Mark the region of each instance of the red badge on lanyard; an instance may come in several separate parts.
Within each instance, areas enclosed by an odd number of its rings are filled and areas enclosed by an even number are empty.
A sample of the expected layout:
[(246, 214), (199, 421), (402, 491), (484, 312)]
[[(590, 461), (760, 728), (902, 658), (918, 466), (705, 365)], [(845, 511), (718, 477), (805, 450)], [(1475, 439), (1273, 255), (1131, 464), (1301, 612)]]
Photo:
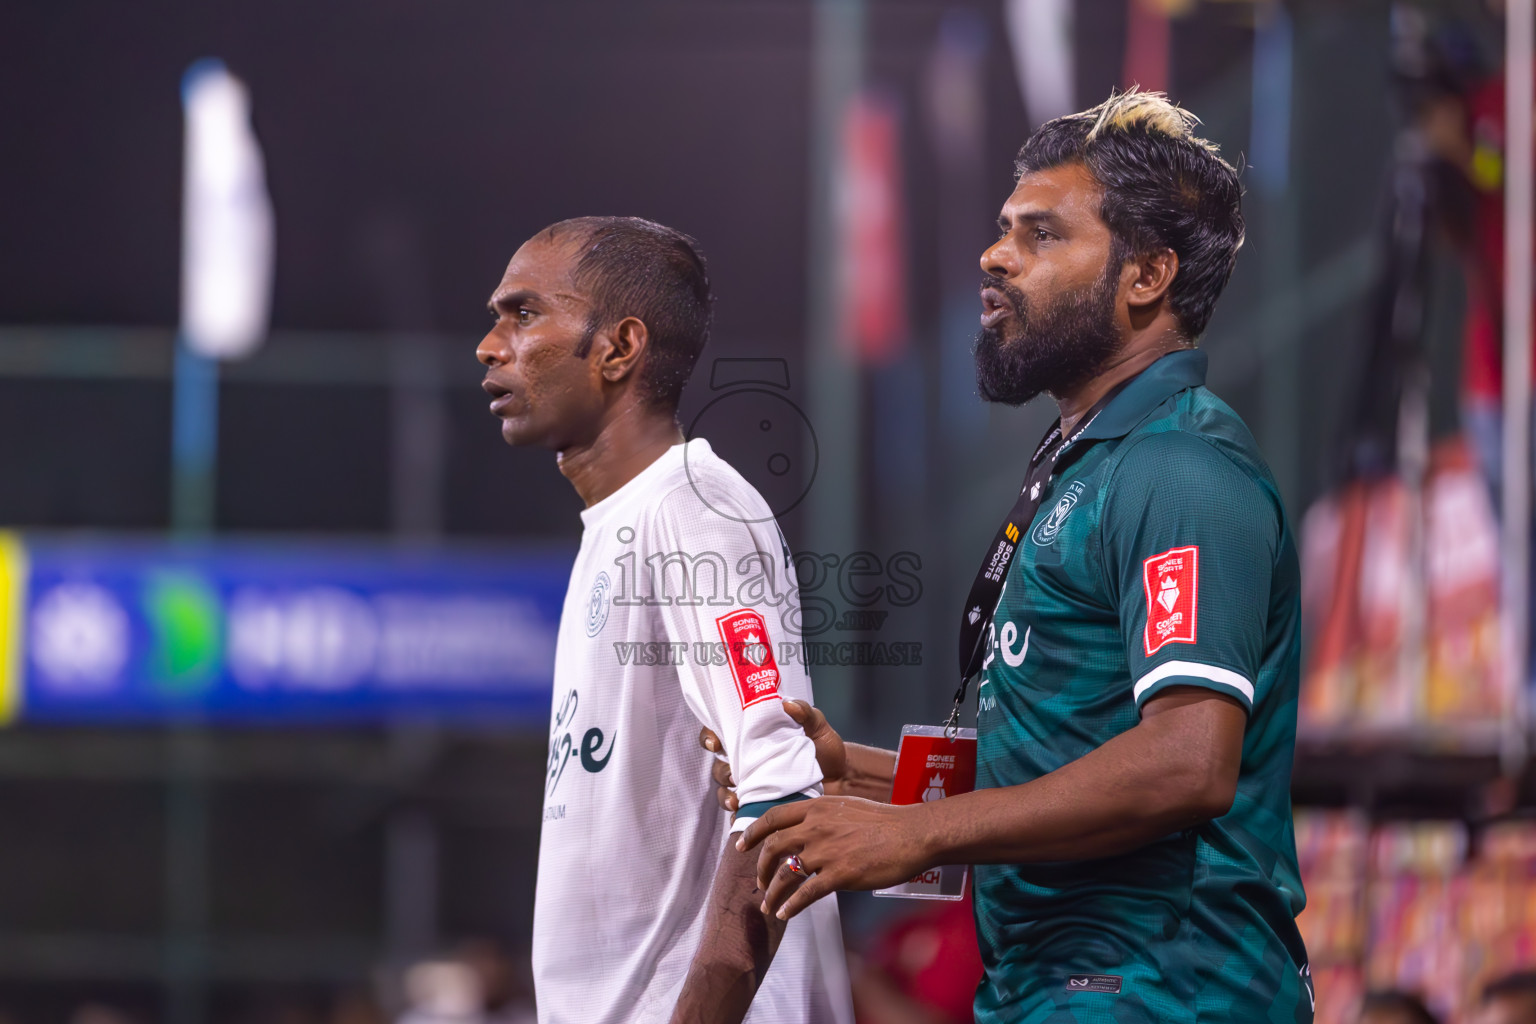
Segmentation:
[[(958, 729), (951, 739), (943, 726), (907, 725), (902, 730), (893, 782), (891, 804), (896, 805), (928, 802), (971, 791), (975, 785), (977, 741), (975, 729)], [(933, 867), (905, 883), (875, 892), (876, 896), (896, 896), (925, 899), (956, 900), (963, 898), (968, 869), (964, 864)]]

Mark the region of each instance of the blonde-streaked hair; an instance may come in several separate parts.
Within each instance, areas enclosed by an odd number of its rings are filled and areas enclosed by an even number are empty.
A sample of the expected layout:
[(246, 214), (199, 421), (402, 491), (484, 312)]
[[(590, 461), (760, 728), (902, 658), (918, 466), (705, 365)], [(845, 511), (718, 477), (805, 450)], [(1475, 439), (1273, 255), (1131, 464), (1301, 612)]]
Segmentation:
[(1244, 236), (1240, 185), (1236, 170), (1220, 156), (1217, 146), (1196, 134), (1199, 119), (1160, 93), (1131, 88), (1088, 110), (1051, 120), (1032, 133), (1018, 154), (1016, 170), (1018, 177), (1066, 164), (1082, 163), (1103, 191), (1100, 213), (1115, 238), (1115, 257), (1124, 259), (1172, 248), (1180, 266), (1168, 293), (1171, 308), (1191, 341), (1203, 334), (1216, 301), (1229, 279)]
[(1213, 154), (1218, 152), (1218, 147), (1194, 134), (1194, 128), (1202, 123), (1193, 113), (1173, 103), (1161, 92), (1145, 92), (1134, 86), (1123, 92), (1112, 92), (1110, 97), (1098, 106), (1070, 117), (1092, 120), (1085, 142), (1093, 142), (1103, 134), (1139, 127), (1175, 138), (1184, 139), (1205, 148)]

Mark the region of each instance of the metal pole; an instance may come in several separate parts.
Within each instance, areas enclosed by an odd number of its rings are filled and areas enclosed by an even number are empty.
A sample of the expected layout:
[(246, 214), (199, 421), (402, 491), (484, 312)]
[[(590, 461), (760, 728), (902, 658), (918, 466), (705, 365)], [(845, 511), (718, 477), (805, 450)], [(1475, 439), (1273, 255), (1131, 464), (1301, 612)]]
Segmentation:
[(167, 735), (170, 773), (166, 791), (165, 909), (166, 929), (164, 952), (167, 993), (166, 1020), (171, 1024), (202, 1024), (207, 1018), (209, 856), (208, 852), (209, 804), (207, 788), (208, 736), (199, 724), (174, 725)]
[[(913, 709), (930, 709), (933, 715), (943, 715), (945, 694), (932, 683), (934, 674), (947, 668), (956, 637), (956, 613), (965, 597), (964, 569), (950, 570), (977, 557), (978, 530), (962, 496), (974, 490), (982, 473), (955, 454), (981, 451), (987, 423), (987, 406), (977, 398), (972, 344), (977, 332), (979, 257), (994, 237), (989, 231), (1001, 190), (989, 191), (986, 162), (988, 23), (977, 11), (957, 7), (945, 12), (930, 69), (927, 131), (938, 173), (937, 204), (938, 283), (942, 293), (936, 343), (926, 358), (936, 390), (928, 448), (930, 464), (924, 537), (924, 666), (883, 713), (912, 722)], [(1050, 30), (1052, 21), (1071, 17), (1061, 3), (1032, 7), (1042, 0), (1010, 5), (1009, 17), (1024, 21), (1032, 15)], [(1026, 91), (1026, 107), (1033, 111), (1052, 101), (1069, 108), (1071, 98), (1050, 94), (1045, 87), (1063, 85), (1046, 75), (1043, 86), (1037, 80)], [(1042, 71), (1032, 52), (1021, 54), (1021, 73)], [(883, 721), (887, 736), (897, 736), (901, 722)], [(1047, 49), (1060, 38), (1042, 30)], [(961, 723), (969, 725), (974, 711), (965, 709)]]
[(1503, 423), (1503, 523), (1504, 539), (1503, 608), (1509, 707), (1504, 754), (1507, 770), (1523, 764), (1527, 734), (1526, 715), (1528, 696), (1531, 498), (1531, 406), (1533, 155), (1533, 0), (1508, 0), (1506, 7), (1506, 132)]
[[(809, 419), (819, 446), (819, 470), (807, 498), (809, 543), (814, 552), (845, 557), (857, 547), (862, 400), (858, 370), (839, 336), (838, 276), (839, 236), (837, 229), (836, 188), (840, 171), (844, 117), (862, 81), (864, 0), (816, 0), (813, 30), (811, 176), (807, 390)], [(847, 728), (853, 707), (853, 672), (849, 667), (817, 665), (813, 674), (817, 702), (840, 728)]]
[[(164, 965), (167, 994), (166, 1020), (173, 1024), (202, 1024), (207, 1018), (208, 818), (208, 739), (200, 723), (191, 721), (172, 725), (166, 735), (170, 771), (166, 791), (165, 848), (165, 926)], [(174, 532), (183, 536), (207, 533), (214, 525), (217, 441), (219, 364), (215, 359), (193, 352), (184, 337), (177, 337), (174, 354), (171, 523)]]
[[(1293, 27), (1287, 10), (1276, 0), (1258, 7), (1252, 76), (1251, 174), (1262, 228), (1258, 254), (1271, 295), (1283, 295), (1295, 288), (1299, 275), (1298, 203), (1296, 191), (1290, 188), (1292, 118), (1295, 64)], [(1262, 432), (1264, 452), (1284, 498), (1294, 499), (1300, 487), (1300, 360), (1295, 317), (1267, 317), (1261, 325)]]
[(210, 529), (214, 522), (218, 411), (218, 361), (193, 352), (184, 337), (178, 337), (175, 347), (173, 379), (173, 408), (171, 525), (179, 533), (200, 533)]
[(402, 973), (416, 960), (432, 953), (438, 938), (439, 846), (436, 825), (430, 814), (419, 808), (402, 807), (394, 810), (388, 815), (385, 831), (385, 928), (391, 966)]
[(440, 361), (431, 337), (402, 333), (390, 339), (392, 424), (391, 465), (392, 528), (397, 538), (414, 541), (437, 538), (442, 532), (443, 468), (447, 460), (447, 431), (444, 413)]

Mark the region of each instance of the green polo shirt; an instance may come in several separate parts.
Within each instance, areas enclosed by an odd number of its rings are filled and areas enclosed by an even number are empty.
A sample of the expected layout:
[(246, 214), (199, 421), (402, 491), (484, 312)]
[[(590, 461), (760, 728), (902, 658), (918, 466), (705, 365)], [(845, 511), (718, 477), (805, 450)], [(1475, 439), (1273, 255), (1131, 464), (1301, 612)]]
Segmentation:
[(1170, 686), (1204, 687), (1239, 700), (1249, 712), (1235, 803), (1227, 815), (1114, 858), (1024, 865), (981, 865), (976, 868), (975, 910), (986, 975), (975, 1000), (977, 1024), (1239, 1021), (1293, 1024), (1313, 1019), (1310, 979), (1295, 917), (1305, 903), (1296, 858), (1289, 792), (1294, 747), (1299, 669), (1299, 568), (1277, 486), (1247, 428), (1232, 410), (1204, 387), (1206, 356), (1196, 349), (1167, 354), (1132, 381), (1064, 451), (1008, 572), (978, 690), (978, 787), (1018, 786), (1062, 767), (1136, 725), (1143, 704)]

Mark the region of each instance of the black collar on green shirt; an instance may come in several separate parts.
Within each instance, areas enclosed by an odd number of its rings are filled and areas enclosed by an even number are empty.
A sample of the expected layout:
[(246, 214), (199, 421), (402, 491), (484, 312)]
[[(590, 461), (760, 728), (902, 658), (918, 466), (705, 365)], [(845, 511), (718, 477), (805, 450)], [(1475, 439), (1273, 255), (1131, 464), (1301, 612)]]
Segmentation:
[(1078, 436), (1082, 439), (1106, 439), (1124, 437), (1169, 397), (1183, 390), (1205, 384), (1208, 361), (1206, 354), (1198, 349), (1181, 349), (1161, 357), (1135, 377)]

